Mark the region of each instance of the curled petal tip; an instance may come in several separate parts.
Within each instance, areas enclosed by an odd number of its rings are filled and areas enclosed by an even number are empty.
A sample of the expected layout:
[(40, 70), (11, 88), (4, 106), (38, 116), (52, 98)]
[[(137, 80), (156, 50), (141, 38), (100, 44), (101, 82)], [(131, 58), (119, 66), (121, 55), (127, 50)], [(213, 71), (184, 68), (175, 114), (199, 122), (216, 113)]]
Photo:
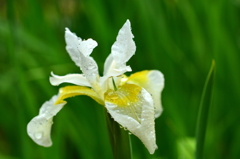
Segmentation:
[(30, 137), (33, 141), (39, 145), (46, 147), (50, 147), (52, 145), (51, 136), (51, 129), (53, 122), (53, 116), (54, 116), (61, 110), (64, 105), (65, 104), (62, 104), (54, 105), (55, 102), (58, 97), (59, 96), (53, 96), (50, 100), (44, 103), (40, 109), (39, 114), (30, 121), (27, 126), (27, 132)]

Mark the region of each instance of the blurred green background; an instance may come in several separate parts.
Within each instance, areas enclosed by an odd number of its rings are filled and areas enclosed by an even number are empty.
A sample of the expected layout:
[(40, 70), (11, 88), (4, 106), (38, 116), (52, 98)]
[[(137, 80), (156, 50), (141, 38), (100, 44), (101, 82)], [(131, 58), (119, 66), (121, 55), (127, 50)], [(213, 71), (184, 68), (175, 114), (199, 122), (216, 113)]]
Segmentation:
[(132, 68), (133, 72), (149, 69), (156, 69), (162, 71), (165, 76), (165, 88), (162, 95), (162, 100), (164, 112), (156, 121), (156, 132), (158, 149), (154, 155), (150, 155), (145, 147), (135, 136), (131, 135), (133, 146), (133, 159), (190, 159), (194, 157), (195, 141), (195, 130), (198, 110), (204, 83), (213, 58), (216, 63), (216, 71), (213, 90), (212, 106), (210, 110), (206, 136), (205, 151), (204, 155), (206, 159), (240, 159), (240, 109), (239, 105), (240, 79), (240, 0), (234, 0), (124, 0), (120, 1), (106, 0), (60, 0), (56, 1), (38, 0), (0, 0), (0, 93), (1, 97), (0, 104), (0, 159), (69, 159), (73, 158), (86, 159), (94, 159), (98, 158), (111, 159), (112, 156), (104, 114), (104, 108), (88, 97), (82, 96), (68, 99), (68, 103), (60, 113), (55, 117), (52, 132), (53, 147), (45, 148), (37, 145), (29, 138), (26, 132), (26, 125), (37, 114), (40, 107), (45, 101), (50, 99), (56, 93), (60, 87), (51, 86), (49, 82), (50, 71), (60, 75), (80, 72), (79, 68), (72, 62), (65, 49), (64, 32), (66, 26), (83, 39), (92, 38), (97, 41), (99, 45), (94, 51), (92, 55), (98, 64), (100, 74), (102, 74), (104, 61), (108, 55), (119, 30), (128, 18), (131, 22), (137, 48), (136, 53), (128, 63)]

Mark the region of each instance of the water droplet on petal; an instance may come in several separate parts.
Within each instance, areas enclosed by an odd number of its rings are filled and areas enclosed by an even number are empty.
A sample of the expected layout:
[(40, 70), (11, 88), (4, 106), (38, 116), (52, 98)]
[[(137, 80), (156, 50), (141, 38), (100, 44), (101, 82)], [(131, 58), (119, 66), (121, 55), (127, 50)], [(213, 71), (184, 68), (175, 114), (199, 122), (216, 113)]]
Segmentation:
[(43, 136), (43, 132), (36, 132), (34, 135), (35, 138), (37, 139), (41, 139)]

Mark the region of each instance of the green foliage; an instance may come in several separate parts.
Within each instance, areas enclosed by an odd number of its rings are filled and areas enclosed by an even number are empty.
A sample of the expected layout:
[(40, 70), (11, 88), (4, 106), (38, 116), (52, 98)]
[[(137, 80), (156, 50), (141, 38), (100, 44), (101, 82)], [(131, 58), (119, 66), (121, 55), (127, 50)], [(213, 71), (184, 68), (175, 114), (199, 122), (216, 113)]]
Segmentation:
[(205, 79), (212, 59), (215, 59), (217, 66), (213, 90), (212, 104), (207, 125), (204, 148), (204, 157), (213, 159), (240, 158), (240, 131), (239, 124), (240, 118), (239, 114), (240, 74), (239, 68), (240, 62), (239, 35), (240, 31), (239, 12), (239, 2), (235, 0), (230, 1), (224, 0), (217, 1), (197, 0), (133, 0), (129, 1), (93, 0), (68, 0), (51, 1), (21, 0), (17, 1), (9, 0), (0, 3), (0, 92), (1, 97), (0, 106), (0, 158), (13, 159), (58, 159), (73, 158), (94, 159), (98, 158), (111, 159), (112, 155), (104, 113), (104, 108), (89, 98), (84, 96), (68, 99), (68, 103), (60, 113), (55, 117), (52, 132), (53, 147), (45, 148), (37, 145), (27, 136), (26, 125), (38, 112), (40, 106), (58, 92), (58, 87), (51, 86), (48, 79), (51, 71), (59, 75), (80, 72), (79, 68), (72, 62), (65, 49), (64, 34), (64, 28), (67, 27), (84, 39), (91, 38), (97, 41), (99, 45), (94, 51), (92, 55), (98, 63), (100, 74), (102, 73), (104, 61), (107, 56), (119, 30), (128, 18), (131, 22), (137, 48), (136, 54), (128, 63), (132, 68), (133, 72), (149, 69), (156, 69), (162, 71), (165, 76), (165, 87), (163, 92), (162, 101), (164, 109), (163, 113), (156, 121), (156, 131), (158, 150), (151, 156), (139, 139), (132, 135), (133, 159), (154, 159), (159, 158), (164, 159), (189, 158), (194, 152), (195, 135), (198, 110)]

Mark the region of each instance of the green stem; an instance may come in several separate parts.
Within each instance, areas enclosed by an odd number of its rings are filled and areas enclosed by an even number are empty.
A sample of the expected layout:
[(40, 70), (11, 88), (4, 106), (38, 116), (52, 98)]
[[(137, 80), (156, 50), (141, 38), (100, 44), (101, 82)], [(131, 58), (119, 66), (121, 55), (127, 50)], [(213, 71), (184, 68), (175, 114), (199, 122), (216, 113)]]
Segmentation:
[(113, 77), (112, 76), (113, 87), (114, 85), (114, 90), (117, 91), (117, 88)]
[(207, 126), (208, 114), (211, 104), (212, 90), (213, 86), (213, 82), (215, 63), (213, 59), (211, 67), (206, 80), (205, 82), (204, 89), (202, 95), (200, 106), (198, 114), (198, 119), (196, 129), (196, 159), (203, 159), (204, 145), (206, 130)]
[(105, 114), (108, 128), (109, 136), (113, 153), (114, 159), (130, 159), (132, 158), (131, 153), (131, 143), (130, 136), (127, 131), (126, 131), (122, 128), (120, 128), (120, 125), (116, 122), (114, 120), (110, 115), (110, 114), (105, 111)]

